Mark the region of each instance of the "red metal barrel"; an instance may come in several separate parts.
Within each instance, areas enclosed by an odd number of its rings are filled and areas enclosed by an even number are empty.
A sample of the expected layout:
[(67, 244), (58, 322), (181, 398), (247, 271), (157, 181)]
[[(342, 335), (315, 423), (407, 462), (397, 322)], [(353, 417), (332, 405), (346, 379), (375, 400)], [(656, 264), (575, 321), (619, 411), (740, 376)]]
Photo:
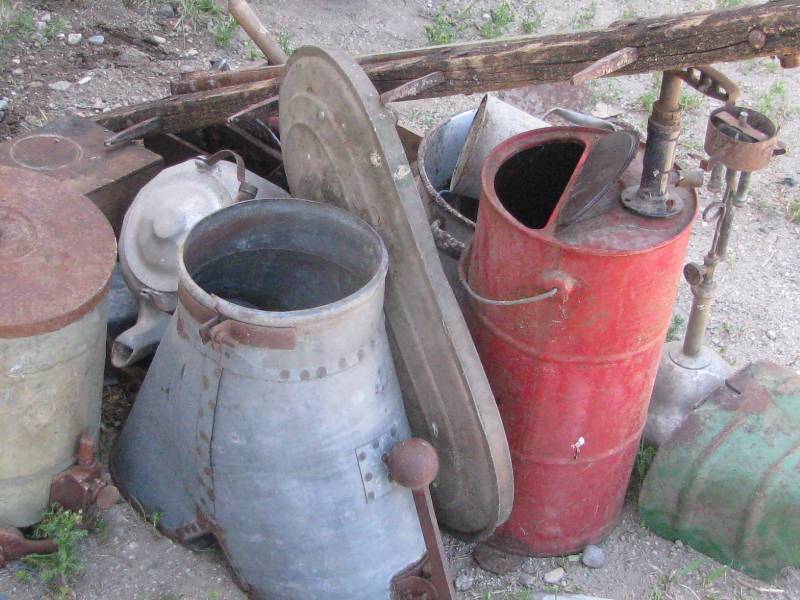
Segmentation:
[[(579, 221), (564, 227), (556, 221), (569, 205), (572, 188), (593, 146), (608, 132), (585, 128), (547, 128), (520, 134), (497, 147), (484, 163), (480, 206), (474, 240), (460, 262), (461, 276), (471, 294), (467, 319), (499, 405), (511, 449), (515, 476), (515, 498), (511, 517), (487, 543), (508, 552), (538, 556), (571, 553), (605, 537), (618, 520), (643, 427), (662, 346), (669, 323), (697, 201), (693, 190), (680, 190), (684, 209), (671, 219), (644, 218), (622, 207), (619, 197), (623, 188), (637, 184), (641, 174), (641, 155)], [(485, 301), (516, 300), (547, 293), (538, 300), (508, 306)]]

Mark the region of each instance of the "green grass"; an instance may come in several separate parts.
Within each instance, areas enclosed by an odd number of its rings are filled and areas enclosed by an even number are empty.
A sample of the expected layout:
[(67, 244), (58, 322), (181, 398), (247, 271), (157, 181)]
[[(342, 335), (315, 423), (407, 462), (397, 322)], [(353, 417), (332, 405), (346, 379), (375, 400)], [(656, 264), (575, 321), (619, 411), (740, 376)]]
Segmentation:
[(638, 16), (632, 2), (628, 1), (623, 3), (623, 9), (620, 15), (620, 20), (625, 21), (630, 21), (637, 20)]
[(680, 315), (675, 314), (673, 318), (668, 330), (667, 337), (667, 341), (675, 341), (680, 339), (680, 333), (684, 324), (684, 318)]
[(704, 96), (697, 92), (684, 88), (681, 92), (680, 97), (680, 106), (686, 111), (693, 111), (704, 108), (706, 104)]
[(800, 223), (800, 196), (795, 198), (790, 207), (790, 217), (792, 221), (796, 223)]
[(503, 2), (495, 8), (490, 9), (489, 15), (490, 19), (480, 26), (479, 31), (482, 38), (489, 39), (499, 37), (503, 35), (507, 30), (510, 24), (513, 23), (515, 16), (512, 7), (508, 2)]
[(641, 441), (635, 461), (631, 484), (632, 489), (638, 493), (651, 466), (656, 454), (657, 449), (655, 447), (646, 445)]
[(639, 96), (638, 102), (647, 112), (651, 112), (653, 107), (654, 102), (657, 100), (657, 95), (656, 91), (652, 90), (648, 90)]
[(56, 552), (51, 554), (30, 554), (23, 559), (25, 564), (38, 573), (40, 579), (60, 595), (65, 595), (69, 593), (69, 586), (73, 579), (84, 570), (84, 566), (77, 556), (77, 543), (89, 533), (88, 529), (81, 528), (83, 517), (82, 513), (66, 510), (54, 504), (45, 514), (42, 520), (36, 527), (33, 536), (40, 539), (49, 538), (55, 542), (58, 548)]
[(226, 18), (219, 19), (215, 25), (214, 30), (214, 37), (215, 45), (220, 48), (228, 48), (238, 26), (237, 22), (233, 17), (229, 16)]
[(457, 12), (449, 12), (446, 5), (442, 5), (434, 16), (432, 24), (425, 26), (425, 35), (430, 45), (439, 45), (451, 43), (463, 35), (466, 29), (471, 10), (469, 6), (461, 11)]
[(521, 23), (522, 29), (526, 34), (530, 34), (534, 33), (540, 29), (543, 23), (544, 15), (540, 12), (535, 3), (529, 3), (526, 8), (524, 16)]
[(295, 49), (292, 45), (290, 41), (290, 32), (286, 29), (280, 29), (277, 34), (277, 41), (280, 46), (284, 52), (287, 56), (291, 56)]
[(784, 81), (779, 80), (773, 82), (766, 92), (759, 97), (756, 103), (756, 109), (771, 118), (776, 119), (780, 117), (788, 117), (800, 111), (800, 104), (791, 104), (787, 92), (787, 88)]
[(741, 6), (744, 2), (744, 0), (716, 0), (715, 5), (716, 9), (720, 10), (729, 9)]
[(573, 28), (581, 30), (590, 28), (594, 23), (597, 11), (597, 3), (593, 0), (590, 2), (580, 7), (571, 21)]
[(34, 14), (32, 10), (20, 3), (11, 3), (0, 0), (0, 47), (4, 46), (7, 41), (17, 41), (28, 38), (36, 31), (34, 24)]

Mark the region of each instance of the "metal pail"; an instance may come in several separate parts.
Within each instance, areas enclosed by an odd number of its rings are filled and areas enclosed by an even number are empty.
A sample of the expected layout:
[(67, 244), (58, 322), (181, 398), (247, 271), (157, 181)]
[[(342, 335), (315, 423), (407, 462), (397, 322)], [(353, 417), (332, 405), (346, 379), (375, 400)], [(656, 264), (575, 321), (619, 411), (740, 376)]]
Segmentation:
[[(598, 129), (554, 127), (521, 134), (496, 147), (483, 166), (481, 199), (475, 235), (459, 266), (469, 297), (467, 320), (496, 398), (508, 437), (515, 477), (515, 498), (511, 516), (487, 543), (507, 553), (537, 555), (564, 555), (604, 539), (617, 522), (642, 431), (662, 344), (668, 327), (696, 203), (694, 192), (682, 189), (684, 210), (670, 219), (647, 219), (625, 209), (620, 202), (621, 190), (640, 181), (641, 158), (630, 164), (618, 181), (612, 181), (586, 214), (571, 205), (573, 186), (592, 149), (609, 133)], [(567, 226), (559, 227), (559, 214), (582, 214)]]
[(96, 441), (99, 430), (106, 337), (107, 293), (116, 258), (116, 244), (112, 228), (100, 211), (87, 198), (61, 186), (56, 180), (28, 170), (0, 166), (0, 527), (26, 527), (39, 521), (48, 506), (52, 478), (76, 462), (81, 435), (87, 433)]
[(211, 532), (219, 540), (236, 572), (257, 598), (389, 598), (391, 578), (422, 558), (425, 548), (411, 492), (390, 481), (382, 458), (398, 441), (411, 437), (384, 326), (383, 301), (388, 259), (382, 240), (369, 225), (343, 210), (310, 201), (282, 200), (249, 200), (221, 210), (199, 221), (180, 248), (178, 305), (124, 429), (113, 462), (115, 475), (128, 497), (150, 511), (161, 511), (164, 530), (182, 542)]

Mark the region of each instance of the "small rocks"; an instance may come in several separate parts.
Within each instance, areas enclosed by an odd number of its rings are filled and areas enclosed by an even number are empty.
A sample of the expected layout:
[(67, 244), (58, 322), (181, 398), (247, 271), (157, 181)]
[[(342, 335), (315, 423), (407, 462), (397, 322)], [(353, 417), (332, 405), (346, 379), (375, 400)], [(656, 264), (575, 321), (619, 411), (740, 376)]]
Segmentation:
[(0, 97), (0, 112), (7, 110), (10, 102), (8, 98), (2, 97)]
[(188, 64), (184, 64), (180, 65), (180, 73), (189, 73), (193, 72), (197, 70), (195, 66)]
[(25, 71), (21, 68), (16, 68), (12, 70), (12, 74), (16, 76), (22, 75), (24, 72)]
[(38, 21), (34, 21), (34, 28), (38, 31), (42, 31), (47, 27), (47, 23), (46, 22), (41, 20), (36, 20)]
[(162, 18), (170, 19), (175, 17), (175, 11), (173, 5), (169, 3), (164, 3), (159, 6), (156, 10), (156, 16)]
[(595, 569), (602, 568), (606, 563), (606, 558), (604, 550), (600, 546), (594, 545), (587, 545), (581, 557), (581, 561), (584, 566)]
[(461, 573), (455, 578), (454, 583), (456, 590), (461, 591), (467, 591), (473, 587), (474, 581), (473, 577), (466, 573)]
[(95, 45), (101, 45), (104, 43), (105, 39), (103, 35), (94, 35), (87, 38), (87, 42), (90, 44)]
[(152, 34), (145, 37), (144, 41), (153, 45), (159, 46), (165, 44), (167, 40), (164, 37)]
[(48, 84), (49, 88), (56, 91), (65, 91), (69, 89), (72, 85), (69, 81), (61, 80)]
[(766, 333), (767, 338), (768, 338), (773, 341), (777, 340), (778, 336), (776, 331), (772, 330), (768, 330)]
[(199, 52), (198, 50), (194, 48), (190, 48), (186, 53), (187, 56), (191, 57), (196, 56)]
[(565, 575), (565, 571), (561, 566), (544, 574), (543, 578), (544, 582), (550, 585), (556, 585), (561, 582)]
[(675, 547), (681, 549), (685, 548), (683, 543), (680, 539), (676, 539), (674, 543)]
[(67, 44), (70, 46), (76, 46), (80, 44), (83, 38), (82, 34), (78, 33), (71, 33), (67, 35)]
[(530, 574), (526, 573), (522, 573), (518, 578), (518, 583), (522, 586), (527, 588), (531, 588), (536, 587), (537, 583), (538, 583), (537, 578)]
[(89, 75), (86, 75), (78, 80), (77, 83), (79, 85), (83, 85), (89, 82), (93, 78)]

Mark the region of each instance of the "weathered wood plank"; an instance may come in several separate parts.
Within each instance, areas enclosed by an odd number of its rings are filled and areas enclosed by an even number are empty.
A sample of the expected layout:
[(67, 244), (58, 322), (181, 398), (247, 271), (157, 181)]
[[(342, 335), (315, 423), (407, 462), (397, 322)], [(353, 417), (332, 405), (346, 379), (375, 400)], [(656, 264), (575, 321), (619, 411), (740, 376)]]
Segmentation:
[[(505, 89), (546, 82), (565, 81), (597, 60), (626, 47), (636, 48), (637, 60), (612, 74), (617, 76), (775, 55), (795, 55), (800, 53), (800, 0), (779, 0), (727, 11), (708, 11), (615, 24), (607, 29), (536, 37), (528, 36), (423, 48), (362, 56), (358, 58), (380, 93), (436, 71), (445, 74), (441, 84), (423, 90), (414, 98), (419, 98)], [(232, 113), (278, 92), (279, 79), (284, 67), (275, 66), (189, 78), (177, 84), (226, 86), (171, 97), (106, 113), (96, 119), (108, 128), (117, 129), (153, 116), (162, 115), (165, 131), (174, 132), (220, 122)], [(255, 81), (238, 81), (258, 77)]]

